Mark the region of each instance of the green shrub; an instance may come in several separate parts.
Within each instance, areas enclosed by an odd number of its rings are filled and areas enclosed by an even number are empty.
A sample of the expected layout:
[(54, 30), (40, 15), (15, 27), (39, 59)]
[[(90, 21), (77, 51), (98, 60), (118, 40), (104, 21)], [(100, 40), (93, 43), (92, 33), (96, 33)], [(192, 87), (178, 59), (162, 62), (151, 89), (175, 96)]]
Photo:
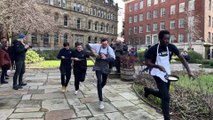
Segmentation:
[(203, 60), (203, 59), (202, 55), (194, 51), (188, 51), (188, 54), (190, 57), (189, 63), (198, 63)]
[(44, 57), (45, 60), (57, 60), (57, 57), (59, 50), (45, 50), (41, 51), (37, 51), (40, 56)]
[(145, 60), (144, 56), (145, 52), (145, 50), (141, 49), (143, 50), (138, 50), (137, 53), (137, 57), (138, 55), (139, 62), (141, 62)]
[(44, 58), (39, 56), (39, 54), (32, 50), (28, 50), (26, 54), (26, 59), (25, 61), (28, 65), (30, 63), (34, 63), (39, 62), (44, 60)]

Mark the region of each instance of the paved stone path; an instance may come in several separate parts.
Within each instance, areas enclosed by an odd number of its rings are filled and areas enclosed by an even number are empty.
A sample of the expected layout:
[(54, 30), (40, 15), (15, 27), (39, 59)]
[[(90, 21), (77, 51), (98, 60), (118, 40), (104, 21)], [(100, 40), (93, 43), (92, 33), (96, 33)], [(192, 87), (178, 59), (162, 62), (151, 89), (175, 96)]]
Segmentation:
[(0, 120), (163, 120), (162, 116), (158, 113), (152, 108), (147, 105), (136, 96), (134, 92), (132, 92), (131, 85), (130, 83), (123, 82), (118, 79), (109, 79), (107, 84), (104, 89), (104, 99), (105, 109), (100, 111), (98, 104), (98, 97), (96, 91), (96, 79), (93, 71), (89, 68), (86, 78), (86, 82), (80, 86), (81, 91), (76, 95), (74, 95), (73, 74), (71, 80), (67, 93), (62, 93), (60, 83), (60, 74), (58, 70), (39, 70), (27, 69), (25, 75), (24, 81), (25, 81), (29, 84), (22, 89), (17, 91), (12, 90), (12, 76), (10, 79), (10, 85), (0, 85)]

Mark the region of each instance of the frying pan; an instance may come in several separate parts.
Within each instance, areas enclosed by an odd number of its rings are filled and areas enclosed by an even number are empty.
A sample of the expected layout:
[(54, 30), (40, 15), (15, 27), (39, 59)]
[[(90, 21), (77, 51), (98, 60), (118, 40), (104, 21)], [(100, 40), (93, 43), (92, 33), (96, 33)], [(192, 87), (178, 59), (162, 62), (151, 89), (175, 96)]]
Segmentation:
[(175, 75), (169, 75), (166, 71), (166, 75), (164, 76), (165, 78), (166, 79), (171, 82), (175, 82), (179, 80), (179, 77)]

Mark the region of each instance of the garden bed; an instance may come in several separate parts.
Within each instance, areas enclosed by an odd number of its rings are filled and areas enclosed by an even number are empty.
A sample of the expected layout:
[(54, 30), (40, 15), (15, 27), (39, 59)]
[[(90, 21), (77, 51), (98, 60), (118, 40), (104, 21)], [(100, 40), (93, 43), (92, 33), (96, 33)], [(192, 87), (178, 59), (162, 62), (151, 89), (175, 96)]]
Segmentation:
[[(171, 84), (170, 89), (171, 100), (170, 101), (170, 111), (173, 113), (172, 116), (173, 119), (179, 119), (184, 120), (182, 119), (189, 120), (187, 119), (200, 120), (211, 120), (211, 118), (213, 118), (212, 114), (213, 106), (213, 101), (212, 97), (213, 93), (213, 89), (212, 84), (213, 86), (213, 80), (212, 82), (213, 75), (206, 74), (201, 72), (196, 73), (197, 76), (199, 76), (199, 79), (193, 81), (188, 79), (182, 72), (176, 72), (172, 74), (175, 74), (180, 76), (180, 81)], [(143, 86), (151, 87), (156, 89), (155, 81), (154, 81), (152, 77), (147, 74), (142, 74), (144, 75), (139, 75), (133, 86), (133, 88), (138, 96), (144, 101), (159, 111), (161, 111), (160, 106), (160, 99), (155, 97), (151, 95), (147, 98), (143, 97), (144, 92), (143, 88), (145, 87)]]

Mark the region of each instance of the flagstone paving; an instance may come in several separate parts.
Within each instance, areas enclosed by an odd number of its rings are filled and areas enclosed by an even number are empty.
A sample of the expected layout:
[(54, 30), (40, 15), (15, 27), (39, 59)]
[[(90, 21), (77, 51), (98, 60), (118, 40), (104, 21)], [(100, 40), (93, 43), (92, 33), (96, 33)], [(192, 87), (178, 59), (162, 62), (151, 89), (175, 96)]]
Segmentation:
[(131, 83), (123, 82), (118, 79), (108, 79), (108, 82), (104, 89), (104, 101), (105, 109), (100, 110), (98, 100), (96, 85), (96, 80), (94, 72), (90, 69), (88, 69), (86, 79), (84, 83), (80, 85), (80, 91), (78, 95), (74, 95), (73, 74), (72, 75), (70, 83), (68, 87), (68, 93), (61, 93), (60, 78), (60, 73), (58, 69), (52, 70), (41, 70), (27, 69), (24, 80), (29, 84), (22, 89), (17, 91), (12, 89), (12, 73), (10, 76), (9, 85), (0, 85), (0, 120), (157, 120), (163, 120), (162, 115), (158, 113), (152, 108), (138, 98), (131, 88), (132, 84)]

